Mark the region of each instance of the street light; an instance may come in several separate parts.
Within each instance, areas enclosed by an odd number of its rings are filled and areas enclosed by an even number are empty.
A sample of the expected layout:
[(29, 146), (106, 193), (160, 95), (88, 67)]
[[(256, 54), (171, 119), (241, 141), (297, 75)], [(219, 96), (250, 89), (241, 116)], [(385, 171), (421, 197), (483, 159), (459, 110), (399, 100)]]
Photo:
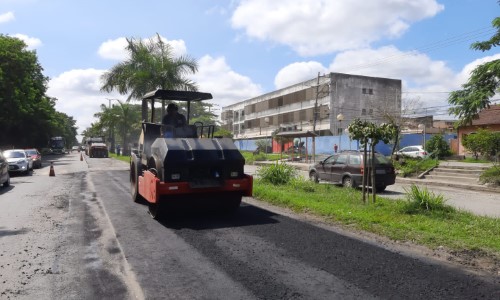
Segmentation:
[(353, 150), (351, 148), (351, 136), (350, 136), (348, 128), (345, 128), (344, 131), (349, 138), (349, 150)]
[(339, 113), (336, 118), (337, 118), (338, 123), (339, 121), (339, 126), (340, 130), (337, 130), (337, 132), (339, 135), (339, 152), (342, 151), (341, 148), (341, 144), (342, 130), (341, 123), (344, 119), (344, 115), (341, 113)]
[(424, 123), (421, 124), (420, 125), (419, 123), (418, 128), (422, 130), (423, 134), (423, 147), (425, 150), (426, 136), (426, 127)]
[(269, 124), (269, 117), (265, 117), (264, 120), (266, 124), (266, 146), (265, 153), (267, 154), (269, 140), (268, 140), (267, 136)]

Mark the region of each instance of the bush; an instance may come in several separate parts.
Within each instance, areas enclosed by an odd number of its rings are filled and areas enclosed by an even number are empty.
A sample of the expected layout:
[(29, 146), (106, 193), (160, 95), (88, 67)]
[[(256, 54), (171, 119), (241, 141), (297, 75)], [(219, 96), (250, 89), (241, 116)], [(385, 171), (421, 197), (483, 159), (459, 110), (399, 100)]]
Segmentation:
[(425, 211), (439, 211), (450, 212), (455, 209), (445, 204), (445, 200), (444, 196), (439, 194), (437, 195), (430, 191), (425, 187), (421, 189), (415, 185), (412, 185), (410, 190), (405, 189), (407, 196), (407, 201), (403, 207), (404, 212), (409, 214), (413, 213), (417, 213)]
[(430, 140), (426, 142), (426, 150), (430, 153), (432, 153), (432, 158), (438, 158), (442, 159), (443, 158), (451, 155), (451, 151), (449, 146), (448, 144), (444, 139), (443, 135), (434, 135)]
[(480, 176), (480, 182), (485, 183), (491, 183), (500, 186), (500, 167), (498, 166), (494, 166), (490, 168), (485, 170)]
[(480, 156), (487, 158), (494, 158), (498, 155), (500, 147), (500, 132), (493, 132), (489, 130), (483, 129), (479, 129), (474, 133), (466, 135), (463, 139), (462, 144), (468, 151), (472, 152), (476, 159)]
[(262, 181), (270, 183), (276, 185), (284, 185), (290, 183), (293, 179), (297, 178), (298, 173), (296, 169), (292, 166), (288, 165), (284, 163), (277, 163), (268, 166), (264, 166), (260, 168), (257, 172), (257, 174)]
[(436, 167), (440, 162), (436, 159), (423, 159), (409, 158), (405, 158), (393, 162), (394, 166), (399, 172), (402, 177), (406, 177), (410, 176), (417, 175), (433, 167)]

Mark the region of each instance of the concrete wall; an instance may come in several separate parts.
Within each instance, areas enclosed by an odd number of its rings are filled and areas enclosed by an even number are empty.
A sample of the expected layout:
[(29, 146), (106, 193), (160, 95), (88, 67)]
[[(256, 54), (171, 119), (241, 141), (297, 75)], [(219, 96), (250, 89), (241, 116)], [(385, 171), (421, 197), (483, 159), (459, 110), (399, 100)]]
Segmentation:
[[(334, 144), (338, 145), (338, 151), (345, 150), (360, 150), (360, 147), (357, 141), (351, 140), (345, 134), (341, 136), (324, 136), (316, 137), (316, 154), (333, 154), (334, 150)], [(422, 145), (423, 141), (423, 134), (404, 134), (400, 142), (400, 148), (412, 145)], [(238, 140), (234, 142), (238, 149), (243, 150), (253, 151), (257, 148), (255, 144), (255, 140)], [(391, 155), (392, 145), (387, 145), (381, 142), (376, 147), (376, 151), (385, 155)], [(300, 139), (307, 145), (307, 153), (312, 153), (312, 138), (307, 138), (307, 143), (305, 138)], [(456, 134), (448, 134), (443, 136), (448, 143), (454, 138), (456, 138)], [(426, 142), (434, 135), (431, 134), (426, 134)]]
[[(384, 121), (383, 116), (387, 114), (392, 116), (401, 114), (401, 80), (371, 77), (337, 73), (332, 73), (331, 82), (331, 110), (330, 117), (331, 127), (330, 129), (334, 136), (339, 133), (339, 128), (345, 129), (354, 119), (358, 118), (376, 123), (380, 123)], [(338, 122), (336, 118), (341, 113), (345, 117), (344, 121)]]

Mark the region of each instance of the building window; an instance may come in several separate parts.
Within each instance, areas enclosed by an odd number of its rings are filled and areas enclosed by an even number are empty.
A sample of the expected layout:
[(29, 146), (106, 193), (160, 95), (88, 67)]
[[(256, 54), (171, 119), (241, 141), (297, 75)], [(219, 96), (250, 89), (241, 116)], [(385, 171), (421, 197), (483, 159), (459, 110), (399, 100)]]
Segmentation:
[(366, 109), (363, 108), (361, 114), (362, 115), (366, 115)]
[(364, 94), (368, 94), (373, 95), (373, 89), (369, 88), (362, 88), (362, 93)]
[(369, 115), (373, 115), (373, 109), (369, 109)]

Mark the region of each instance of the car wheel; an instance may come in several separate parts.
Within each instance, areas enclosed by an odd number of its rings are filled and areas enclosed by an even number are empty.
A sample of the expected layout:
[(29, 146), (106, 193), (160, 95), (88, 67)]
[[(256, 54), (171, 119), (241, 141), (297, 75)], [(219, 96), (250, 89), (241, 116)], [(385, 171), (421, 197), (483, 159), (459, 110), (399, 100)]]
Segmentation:
[(6, 182), (3, 183), (3, 187), (9, 187), (10, 185), (10, 175)]
[(387, 186), (383, 185), (381, 186), (377, 186), (376, 189), (377, 192), (381, 192), (385, 191)]
[(311, 171), (309, 175), (310, 180), (316, 183), (319, 183), (319, 179), (318, 175), (315, 171)]
[(342, 185), (347, 188), (355, 188), (355, 185), (353, 179), (349, 176), (345, 176), (342, 180)]

